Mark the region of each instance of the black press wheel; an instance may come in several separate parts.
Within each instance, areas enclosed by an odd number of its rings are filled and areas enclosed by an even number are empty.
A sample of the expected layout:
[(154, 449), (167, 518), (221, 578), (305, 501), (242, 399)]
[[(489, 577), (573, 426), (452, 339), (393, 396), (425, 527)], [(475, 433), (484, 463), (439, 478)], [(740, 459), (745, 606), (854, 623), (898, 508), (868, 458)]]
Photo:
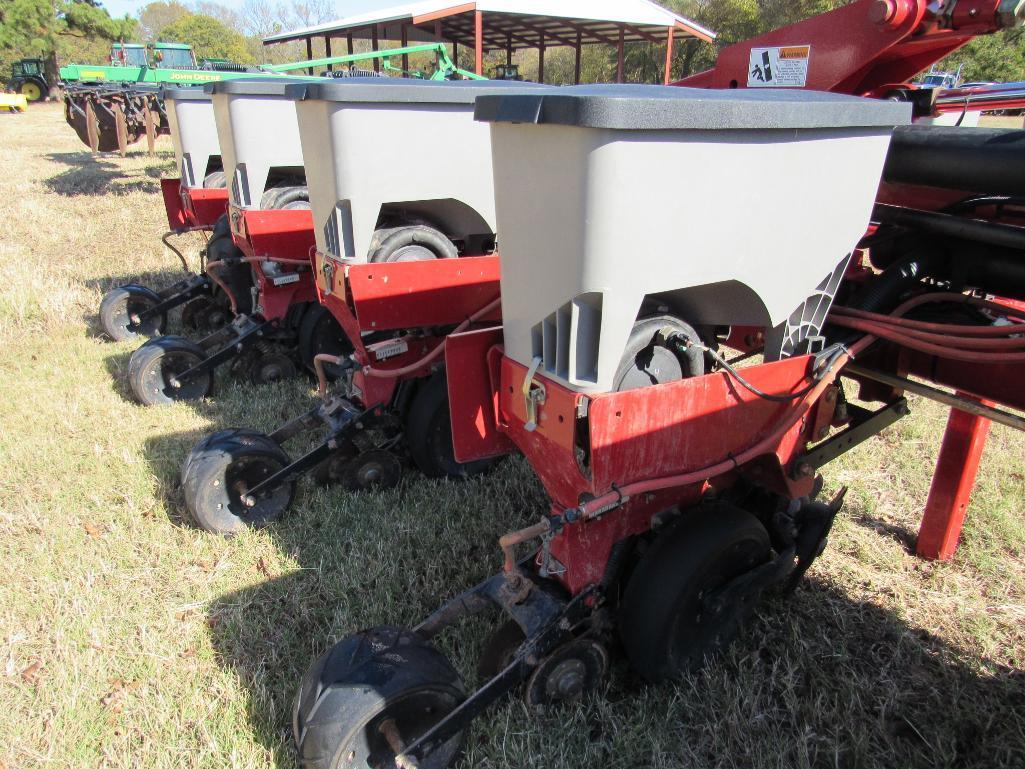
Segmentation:
[(641, 675), (652, 682), (678, 678), (701, 667), (704, 659), (729, 645), (754, 608), (749, 604), (738, 605), (719, 613), (709, 610), (703, 601), (709, 594), (738, 576), (766, 562), (770, 556), (769, 537), (763, 525), (751, 513), (726, 505), (717, 505), (695, 509), (659, 535), (640, 561), (630, 578), (619, 611), (619, 631), (630, 662)]
[(429, 379), (416, 394), (408, 416), (405, 436), (410, 454), (418, 468), (427, 476), (433, 478), (464, 478), (482, 473), (492, 466), (495, 460), (489, 459), (466, 463), (460, 463), (455, 460), (452, 438), (445, 372), (440, 372)]
[(163, 333), (167, 319), (165, 314), (149, 318), (136, 329), (129, 328), (134, 316), (159, 304), (162, 300), (157, 293), (146, 287), (135, 284), (128, 284), (111, 290), (102, 299), (99, 312), (101, 322), (104, 332), (115, 341), (144, 337), (151, 337)]
[(168, 405), (177, 401), (199, 400), (210, 394), (213, 383), (213, 375), (209, 372), (195, 376), (180, 382), (177, 377), (205, 359), (205, 351), (197, 344), (179, 336), (163, 336), (151, 339), (135, 351), (129, 360), (128, 377), (131, 388), (138, 400), (145, 405)]
[[(351, 767), (395, 767), (393, 746), (385, 734), (389, 731), (404, 745), (409, 745), (446, 716), (466, 698), (458, 674), (442, 654), (414, 633), (396, 628), (381, 627), (354, 634), (340, 641), (317, 660), (303, 678), (293, 712), (293, 729), (301, 766), (307, 769), (347, 769)], [(421, 769), (443, 769), (454, 764), (461, 752), (464, 735), (461, 731), (420, 762)]]
[(234, 438), (262, 437), (266, 435), (259, 431), (247, 428), (229, 428), (209, 433), (199, 440), (186, 457), (182, 465), (180, 480), (183, 487), (187, 481), (187, 478), (194, 460), (204, 456), (207, 449), (212, 445), (223, 440)]
[(242, 501), (252, 488), (289, 464), (289, 458), (280, 446), (264, 434), (246, 430), (231, 430), (213, 434), (194, 448), (183, 467), (182, 486), (187, 507), (196, 524), (206, 531), (224, 536), (233, 536), (247, 528), (259, 528), (279, 519), (291, 504), (295, 491), (295, 482), (285, 483), (268, 495), (260, 497), (251, 508)]

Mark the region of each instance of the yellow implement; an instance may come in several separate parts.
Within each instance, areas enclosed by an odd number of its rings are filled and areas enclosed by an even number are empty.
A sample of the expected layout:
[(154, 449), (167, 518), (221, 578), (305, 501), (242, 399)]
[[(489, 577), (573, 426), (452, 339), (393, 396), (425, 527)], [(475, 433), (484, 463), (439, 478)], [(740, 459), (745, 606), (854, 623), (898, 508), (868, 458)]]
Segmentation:
[(5, 109), (12, 112), (25, 111), (27, 108), (28, 101), (25, 95), (21, 94), (0, 93), (0, 109)]

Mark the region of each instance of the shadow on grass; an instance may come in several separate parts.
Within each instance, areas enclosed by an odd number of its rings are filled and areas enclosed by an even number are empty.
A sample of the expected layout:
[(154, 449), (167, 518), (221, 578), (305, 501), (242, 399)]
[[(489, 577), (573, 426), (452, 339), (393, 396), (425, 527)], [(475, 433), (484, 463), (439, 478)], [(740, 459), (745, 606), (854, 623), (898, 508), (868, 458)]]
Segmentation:
[[(727, 655), (678, 685), (642, 686), (623, 660), (617, 661), (606, 692), (564, 710), (531, 713), (518, 701), (491, 710), (472, 727), (464, 766), (652, 767), (656, 766), (845, 767), (1019, 767), (1025, 764), (1025, 674), (948, 643), (872, 602), (862, 602), (813, 575), (792, 599), (772, 598)], [(264, 583), (223, 596), (208, 607), (211, 641), (223, 664), (246, 684), (251, 731), (283, 767), (295, 766), (291, 742), (291, 707), (300, 678), (316, 656), (346, 633), (381, 624), (411, 627), (442, 602), (499, 569), (498, 534), (535, 519), (545, 498), (524, 460), (512, 460), (491, 476), (461, 484), (431, 482), (411, 474), (397, 490), (359, 496), (338, 491), (300, 491), (293, 513), (267, 530), (281, 553), (297, 561), (300, 569), (284, 575), (266, 573)], [(439, 642), (472, 690), (481, 683), (472, 672), (484, 630), (471, 625), (448, 631)]]
[(893, 539), (899, 543), (907, 554), (914, 556), (916, 551), (917, 539), (917, 532), (910, 530), (903, 526), (861, 513), (852, 516), (851, 520), (858, 525)]
[[(173, 159), (158, 158), (142, 169), (126, 169), (118, 162), (122, 158), (111, 154), (95, 155), (85, 151), (69, 153), (53, 153), (46, 155), (46, 159), (69, 167), (45, 180), (44, 184), (50, 191), (63, 196), (87, 196), (120, 195), (138, 191), (149, 193), (159, 193), (160, 188), (158, 180), (163, 172), (174, 169)], [(129, 158), (144, 156), (143, 152), (128, 153)]]

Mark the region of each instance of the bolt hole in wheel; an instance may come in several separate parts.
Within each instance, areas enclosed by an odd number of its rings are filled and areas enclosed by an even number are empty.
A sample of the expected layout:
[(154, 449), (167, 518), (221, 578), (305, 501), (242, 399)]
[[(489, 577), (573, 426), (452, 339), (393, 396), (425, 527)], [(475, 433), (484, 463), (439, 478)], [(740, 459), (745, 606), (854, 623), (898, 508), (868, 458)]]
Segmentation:
[[(312, 769), (342, 769), (346, 767), (395, 767), (394, 741), (408, 746), (466, 699), (462, 683), (447, 659), (420, 637), (408, 631), (387, 627), (369, 630), (345, 638), (318, 659), (303, 678), (293, 711), (293, 730), (301, 765)], [(461, 752), (464, 734), (458, 733), (420, 762), (421, 769), (442, 769), (454, 765)]]
[(107, 335), (115, 341), (155, 336), (163, 333), (167, 320), (165, 313), (147, 319), (136, 328), (129, 328), (138, 318), (139, 314), (159, 304), (161, 300), (160, 296), (150, 289), (138, 285), (130, 284), (110, 290), (101, 301), (99, 314), (102, 328)]
[(259, 496), (251, 507), (242, 500), (256, 486), (290, 463), (289, 458), (282, 448), (266, 435), (250, 431), (230, 431), (217, 438), (204, 440), (194, 448), (183, 468), (182, 485), (187, 507), (193, 519), (204, 530), (226, 536), (232, 536), (247, 528), (260, 528), (280, 519), (294, 499), (295, 481), (284, 483), (268, 494)]
[(129, 361), (128, 376), (130, 387), (138, 400), (145, 405), (168, 405), (177, 401), (200, 400), (211, 393), (213, 382), (212, 374), (208, 372), (182, 380), (178, 377), (205, 359), (205, 352), (200, 346), (182, 337), (167, 336), (151, 339), (134, 352)]

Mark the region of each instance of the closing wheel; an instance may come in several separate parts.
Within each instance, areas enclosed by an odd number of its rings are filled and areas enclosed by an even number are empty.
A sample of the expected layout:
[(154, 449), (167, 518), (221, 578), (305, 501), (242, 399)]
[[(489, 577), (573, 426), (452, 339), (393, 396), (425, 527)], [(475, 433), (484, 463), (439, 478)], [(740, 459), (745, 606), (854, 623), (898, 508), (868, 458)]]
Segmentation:
[(607, 672), (609, 661), (605, 647), (592, 639), (577, 639), (560, 647), (540, 662), (528, 680), (524, 693), (524, 699), (528, 705), (558, 705), (572, 702), (598, 686)]
[(282, 352), (272, 351), (259, 353), (249, 359), (246, 365), (245, 375), (252, 384), (259, 385), (271, 384), (290, 379), (295, 377), (297, 372), (295, 364), (290, 356)]
[(204, 439), (191, 453), (183, 468), (182, 487), (187, 507), (197, 525), (209, 532), (232, 537), (246, 528), (259, 528), (279, 519), (291, 504), (295, 491), (295, 482), (284, 483), (267, 496), (262, 496), (253, 507), (246, 506), (241, 499), (251, 489), (290, 463), (289, 457), (280, 446), (264, 434), (243, 430), (223, 431), (219, 437)]
[(410, 454), (418, 468), (427, 476), (433, 478), (464, 478), (485, 472), (496, 460), (488, 459), (465, 463), (455, 461), (452, 437), (445, 372), (440, 372), (429, 379), (416, 394), (408, 416), (405, 435)]
[(392, 488), (397, 485), (401, 477), (402, 468), (398, 458), (387, 450), (373, 450), (364, 452), (337, 467), (337, 483), (351, 491)]
[(199, 296), (186, 303), (182, 309), (182, 325), (190, 329), (206, 333), (221, 328), (231, 320), (230, 308), (224, 298), (223, 293), (219, 293), (217, 298), (206, 296)]
[(326, 486), (341, 483), (346, 465), (359, 454), (359, 448), (350, 440), (343, 438), (338, 440), (338, 445), (328, 457), (321, 462), (313, 469), (312, 474), (315, 483), (322, 486)]
[[(351, 355), (354, 349), (338, 322), (324, 305), (316, 304), (308, 308), (301, 321), (298, 334), (298, 343), (299, 357), (302, 364), (313, 371), (315, 355), (326, 354), (344, 357)], [(324, 367), (328, 378), (333, 381), (338, 375), (338, 366), (328, 365)]]
[(128, 284), (113, 289), (105, 294), (100, 305), (99, 314), (103, 331), (115, 341), (144, 337), (151, 337), (163, 333), (167, 320), (166, 314), (151, 317), (134, 330), (129, 327), (138, 314), (155, 306), (161, 302), (160, 295), (147, 287), (135, 284)]
[(619, 612), (619, 631), (630, 662), (641, 675), (653, 682), (678, 678), (701, 667), (705, 658), (728, 646), (753, 610), (753, 601), (738, 603), (729, 611), (717, 612), (706, 609), (705, 600), (717, 589), (768, 560), (770, 556), (769, 536), (763, 525), (751, 513), (725, 505), (716, 505), (701, 508), (685, 515), (657, 537), (649, 551), (643, 556), (628, 583)]
[(490, 680), (511, 664), (517, 651), (526, 638), (524, 633), (518, 623), (510, 619), (505, 622), (489, 636), (484, 645), (478, 660), (477, 669), (477, 674), (482, 681)]
[(615, 392), (677, 381), (684, 378), (705, 374), (703, 355), (696, 350), (690, 353), (682, 352), (667, 341), (674, 334), (700, 342), (700, 337), (693, 327), (681, 320), (670, 315), (657, 315), (639, 320), (635, 323), (613, 381)]
[[(301, 765), (306, 769), (347, 769), (351, 767), (395, 767), (394, 740), (408, 746), (455, 709), (466, 697), (460, 678), (446, 657), (414, 633), (396, 628), (380, 627), (349, 636), (331, 648), (313, 664), (302, 680), (293, 711), (293, 732)], [(464, 736), (460, 731), (418, 763), (421, 769), (443, 769), (454, 764), (461, 752)]]
[(193, 376), (184, 381), (178, 381), (177, 377), (205, 359), (205, 351), (198, 344), (179, 336), (164, 336), (151, 339), (135, 351), (130, 358), (128, 368), (128, 380), (134, 395), (145, 405), (168, 405), (177, 401), (199, 400), (210, 394), (213, 384), (213, 375), (209, 372)]

